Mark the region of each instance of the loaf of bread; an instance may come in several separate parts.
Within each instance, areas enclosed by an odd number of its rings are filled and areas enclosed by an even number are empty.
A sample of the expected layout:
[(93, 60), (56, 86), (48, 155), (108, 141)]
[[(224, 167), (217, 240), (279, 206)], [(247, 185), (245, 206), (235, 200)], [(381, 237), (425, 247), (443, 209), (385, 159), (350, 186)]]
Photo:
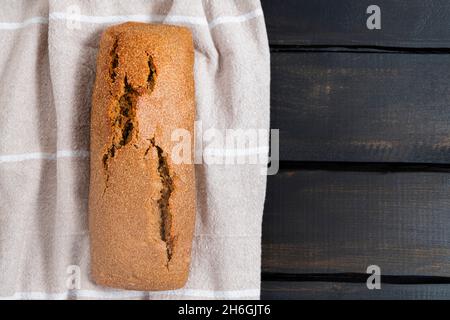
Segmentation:
[(98, 57), (91, 117), (91, 160), (90, 175), (89, 220), (91, 252), (91, 277), (97, 284), (110, 287), (137, 290), (168, 290), (183, 287), (188, 278), (195, 216), (195, 181), (193, 161), (188, 162), (185, 154), (182, 162), (173, 160), (172, 153), (180, 143), (171, 134), (176, 131), (190, 133), (187, 152), (192, 160), (193, 154), (195, 109), (193, 68), (194, 54), (192, 35), (189, 29), (175, 26), (134, 23), (126, 23), (108, 28), (102, 35)]

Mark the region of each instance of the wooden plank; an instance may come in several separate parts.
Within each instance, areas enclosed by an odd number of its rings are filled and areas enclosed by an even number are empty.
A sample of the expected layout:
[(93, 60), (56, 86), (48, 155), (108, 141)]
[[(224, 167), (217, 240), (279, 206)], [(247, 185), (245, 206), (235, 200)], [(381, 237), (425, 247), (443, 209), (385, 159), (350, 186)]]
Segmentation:
[(261, 300), (327, 300), (397, 300), (401, 299), (408, 300), (428, 300), (432, 299), (437, 300), (446, 300), (450, 299), (450, 285), (446, 284), (408, 285), (402, 285), (382, 284), (380, 290), (368, 290), (364, 283), (343, 283), (321, 282), (280, 282), (262, 281)]
[(280, 128), (280, 159), (292, 161), (328, 161), (450, 163), (450, 54), (390, 54), (345, 52), (279, 52), (272, 55), (272, 128)]
[[(269, 37), (271, 45), (308, 45), (347, 46), (356, 45), (377, 46), (450, 48), (450, 2), (446, 0), (379, 0), (375, 2), (367, 0), (286, 0), (280, 1), (262, 0)], [(368, 30), (366, 23), (369, 16), (365, 11), (372, 3), (378, 5), (381, 10), (381, 30)]]
[(262, 272), (303, 274), (314, 273), (365, 273), (368, 265), (378, 265), (383, 275), (450, 276), (450, 173), (418, 172), (388, 173), (372, 172), (298, 171), (282, 171), (278, 175), (269, 177), (265, 212), (263, 221), (263, 243)]

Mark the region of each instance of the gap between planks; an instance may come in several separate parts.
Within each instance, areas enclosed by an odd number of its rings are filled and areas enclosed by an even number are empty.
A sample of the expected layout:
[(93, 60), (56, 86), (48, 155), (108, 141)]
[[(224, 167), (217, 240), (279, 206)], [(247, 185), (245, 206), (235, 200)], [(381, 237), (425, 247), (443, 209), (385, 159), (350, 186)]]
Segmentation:
[(309, 52), (313, 53), (318, 52), (349, 53), (360, 53), (383, 54), (450, 54), (450, 48), (439, 47), (433, 48), (418, 48), (395, 46), (379, 46), (375, 45), (371, 46), (367, 45), (347, 45), (343, 46), (321, 45), (286, 45), (270, 44), (270, 50), (272, 53), (293, 52)]
[(333, 171), (364, 172), (383, 172), (387, 173), (404, 172), (433, 172), (450, 173), (450, 164), (419, 163), (373, 162), (339, 162), (297, 161), (280, 161), (279, 167), (281, 171), (284, 170), (288, 170)]
[[(282, 282), (327, 282), (360, 283), (365, 283), (370, 275), (371, 274), (357, 273), (322, 273), (302, 274), (280, 273), (262, 272), (261, 277), (261, 281)], [(413, 276), (403, 275), (399, 276), (391, 275), (381, 275), (381, 283), (390, 284), (415, 285), (420, 284), (450, 284), (450, 277), (428, 276)]]

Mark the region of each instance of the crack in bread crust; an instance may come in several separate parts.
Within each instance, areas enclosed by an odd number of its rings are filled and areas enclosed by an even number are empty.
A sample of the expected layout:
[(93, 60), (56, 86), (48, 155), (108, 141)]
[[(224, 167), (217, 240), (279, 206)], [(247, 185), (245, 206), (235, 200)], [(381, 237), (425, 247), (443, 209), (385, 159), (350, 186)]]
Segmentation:
[(138, 135), (138, 123), (136, 117), (136, 105), (139, 97), (139, 93), (131, 87), (128, 83), (126, 76), (125, 75), (124, 84), (124, 94), (117, 100), (115, 100), (109, 113), (111, 131), (113, 132), (111, 142), (103, 156), (103, 165), (106, 173), (105, 192), (108, 186), (109, 176), (109, 164), (112, 158), (114, 158), (120, 149), (130, 143), (130, 141)]
[[(137, 118), (137, 102), (140, 96), (146, 95), (150, 95), (153, 91), (155, 85), (156, 73), (156, 68), (153, 62), (153, 57), (146, 51), (148, 67), (147, 88), (139, 88), (135, 89), (129, 82), (125, 73), (123, 84), (123, 94), (117, 99), (111, 91), (111, 95), (113, 98), (109, 112), (109, 117), (112, 135), (110, 144), (107, 146), (102, 159), (105, 173), (105, 186), (103, 194), (107, 191), (110, 176), (109, 169), (111, 160), (115, 157), (120, 149), (138, 138), (139, 128)], [(120, 66), (118, 49), (119, 45), (119, 36), (116, 36), (110, 53), (111, 59), (109, 71), (111, 83), (115, 83), (119, 75), (119, 70)]]
[[(139, 145), (135, 143), (138, 139), (139, 129), (137, 118), (137, 102), (139, 98), (144, 95), (150, 95), (154, 90), (157, 73), (152, 56), (146, 51), (148, 70), (147, 84), (146, 88), (139, 87), (135, 88), (129, 83), (126, 74), (123, 79), (123, 89), (122, 94), (118, 98), (111, 91), (112, 101), (111, 106), (108, 114), (109, 118), (112, 135), (110, 143), (106, 148), (103, 158), (103, 165), (105, 173), (105, 186), (103, 194), (107, 192), (110, 175), (110, 163), (118, 154), (121, 149), (134, 141), (133, 146), (138, 149)], [(164, 151), (155, 141), (155, 137), (147, 140), (151, 143), (145, 152), (144, 159), (152, 148), (156, 149), (158, 165), (157, 169), (161, 181), (162, 187), (160, 191), (160, 197), (157, 201), (160, 217), (160, 237), (166, 246), (166, 254), (167, 260), (166, 267), (168, 268), (173, 255), (173, 248), (174, 238), (171, 234), (172, 222), (172, 216), (169, 207), (169, 200), (174, 189), (173, 181), (169, 169), (167, 158)], [(120, 65), (119, 54), (118, 50), (119, 46), (119, 40), (117, 35), (110, 52), (111, 60), (109, 70), (110, 80), (113, 85), (119, 79)]]
[(174, 185), (165, 154), (164, 150), (156, 144), (154, 136), (150, 141), (150, 147), (145, 151), (145, 156), (148, 154), (151, 148), (156, 149), (158, 160), (158, 172), (162, 184), (162, 188), (160, 191), (160, 197), (157, 201), (160, 214), (160, 235), (161, 239), (166, 245), (167, 262), (166, 267), (168, 268), (173, 255), (174, 242), (174, 238), (171, 231), (172, 227), (172, 216), (169, 205), (169, 200), (174, 189)]
[(118, 45), (118, 38), (116, 38), (114, 42), (113, 46), (110, 53), (111, 59), (110, 69), (109, 72), (111, 80), (114, 83), (117, 77), (118, 57), (118, 51), (117, 53)]

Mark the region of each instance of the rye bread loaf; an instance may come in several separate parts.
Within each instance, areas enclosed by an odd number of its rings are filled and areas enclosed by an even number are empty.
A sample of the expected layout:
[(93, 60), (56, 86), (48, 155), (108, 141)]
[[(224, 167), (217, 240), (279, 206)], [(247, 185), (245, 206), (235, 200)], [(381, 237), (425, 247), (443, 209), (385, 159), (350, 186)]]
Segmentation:
[(189, 151), (192, 159), (195, 112), (193, 65), (194, 61), (193, 39), (190, 30), (182, 27), (136, 23), (126, 23), (110, 27), (103, 33), (99, 50), (91, 116), (91, 160), (90, 175), (89, 220), (91, 251), (91, 276), (96, 283), (104, 286), (136, 290), (168, 290), (183, 287), (188, 277), (195, 216), (195, 180), (193, 163), (174, 163), (171, 154), (177, 142), (170, 139), (174, 129), (184, 129), (191, 133), (192, 141)]

